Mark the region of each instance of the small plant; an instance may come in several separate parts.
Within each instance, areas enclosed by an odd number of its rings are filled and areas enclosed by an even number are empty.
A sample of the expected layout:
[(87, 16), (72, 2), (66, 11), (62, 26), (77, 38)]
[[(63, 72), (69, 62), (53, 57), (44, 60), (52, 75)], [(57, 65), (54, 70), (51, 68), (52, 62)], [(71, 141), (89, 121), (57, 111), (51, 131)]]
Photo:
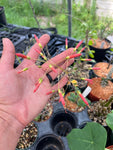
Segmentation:
[(98, 101), (94, 103), (91, 103), (90, 109), (88, 109), (88, 112), (90, 119), (94, 121), (95, 122), (97, 122), (103, 125), (104, 126), (106, 126), (106, 118), (109, 112), (110, 114), (111, 110), (111, 105), (113, 101), (113, 96), (111, 96), (111, 97), (108, 101), (104, 100), (101, 100), (101, 99)]
[[(40, 68), (41, 68), (41, 63), (44, 63), (48, 61), (48, 64), (47, 69), (43, 76), (38, 79), (37, 80), (37, 81), (34, 86), (35, 86), (34, 91), (33, 89), (34, 94), (38, 89), (46, 76), (46, 75), (49, 71), (53, 71), (55, 73), (58, 73), (58, 77), (58, 81), (60, 78), (60, 72), (59, 74), (58, 71), (58, 69), (64, 72), (64, 75), (68, 76), (67, 75), (68, 73), (61, 67), (60, 67), (51, 60), (50, 62), (49, 59), (49, 58), (45, 56), (44, 51), (43, 53), (43, 48), (42, 44), (36, 35), (34, 35), (36, 41), (40, 48), (40, 50), (36, 49), (33, 50), (36, 51), (41, 57), (41, 58), (39, 57), (36, 61), (35, 59), (37, 67)], [(73, 50), (72, 54), (69, 54), (71, 55), (65, 57), (64, 60), (57, 62), (58, 63), (62, 63), (60, 62), (65, 61), (65, 64), (68, 68), (68, 63), (70, 59), (80, 57), (82, 55), (82, 51), (86, 48), (82, 48), (78, 53), (77, 50), (79, 48), (83, 41), (80, 41)], [(64, 95), (62, 91), (59, 87), (60, 86), (58, 83), (58, 92), (60, 99), (59, 97), (59, 102), (61, 102), (65, 108), (65, 106)], [(30, 58), (30, 57), (20, 53), (16, 53), (16, 56), (20, 57), (24, 59), (32, 60), (32, 58)], [(18, 71), (17, 73), (19, 74), (28, 70), (29, 70), (30, 67), (33, 67), (31, 66), (30, 66), (23, 68), (24, 69)], [(55, 92), (57, 92), (53, 89), (52, 91), (48, 91), (46, 94), (46, 95), (53, 94)], [(67, 41), (66, 42), (66, 49), (68, 48)], [(81, 79), (85, 80), (87, 79), (83, 78)], [(81, 99), (84, 101), (84, 98)], [(89, 68), (92, 69), (94, 68)], [(81, 95), (80, 93), (79, 95)], [(90, 79), (89, 80), (90, 82)], [(88, 103), (87, 104), (88, 106)]]
[[(68, 100), (74, 102), (72, 103), (76, 103), (78, 106), (79, 107), (85, 107), (87, 105), (85, 103), (79, 95), (79, 91), (78, 93), (79, 89), (77, 87), (75, 91), (70, 93), (70, 96), (68, 96)], [(85, 100), (89, 103), (91, 102), (87, 99)]]

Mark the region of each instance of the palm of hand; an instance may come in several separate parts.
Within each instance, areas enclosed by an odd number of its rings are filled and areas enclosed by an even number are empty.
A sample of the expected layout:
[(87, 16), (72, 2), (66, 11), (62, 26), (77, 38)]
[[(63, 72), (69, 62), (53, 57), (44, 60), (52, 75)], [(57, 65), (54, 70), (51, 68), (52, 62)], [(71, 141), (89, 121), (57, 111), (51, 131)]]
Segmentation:
[[(26, 125), (29, 122), (39, 113), (47, 102), (47, 101), (50, 96), (48, 96), (46, 95), (47, 91), (51, 91), (51, 87), (47, 77), (44, 80), (46, 81), (42, 82), (42, 83), (36, 93), (33, 93), (33, 88), (34, 90), (35, 86), (36, 81), (41, 77), (39, 76), (43, 76), (44, 72), (40, 69), (39, 69), (35, 66), (31, 69), (21, 74), (17, 74), (17, 70), (11, 70), (5, 74), (5, 76), (1, 74), (0, 79), (1, 83), (0, 87), (1, 91), (0, 102), (1, 103), (0, 108), (1, 109), (15, 118), (22, 124)], [(20, 68), (19, 66), (18, 69)], [(35, 73), (38, 72), (37, 74)]]
[[(48, 90), (51, 90), (51, 86), (46, 76), (44, 80), (37, 91), (34, 94), (33, 91), (36, 83), (38, 79), (44, 75), (44, 71), (40, 68), (40, 69), (35, 65), (35, 61), (24, 60), (15, 70), (13, 67), (15, 56), (15, 51), (14, 47), (12, 43), (9, 39), (5, 39), (3, 42), (4, 48), (2, 56), (0, 63), (0, 110), (1, 114), (0, 117), (7, 121), (7, 117), (8, 119), (10, 118), (15, 119), (20, 123), (25, 126), (28, 123), (33, 120), (33, 119), (42, 109), (47, 102), (47, 101), (50, 96), (47, 96), (46, 94)], [(35, 48), (39, 48), (38, 44), (35, 44), (31, 49), (29, 53), (29, 56), (35, 59), (37, 59), (38, 55), (34, 50)], [(50, 36), (46, 35), (39, 39), (42, 41), (43, 47), (46, 45), (49, 40), (49, 37)], [(31, 66), (29, 70), (20, 74), (16, 73), (26, 67)]]
[[(49, 67), (51, 76), (54, 80), (56, 78), (58, 74), (57, 74), (59, 71), (59, 75), (62, 71), (63, 68), (64, 69), (68, 66), (73, 63), (74, 59), (65, 62), (65, 58), (73, 52), (73, 48), (68, 50), (44, 64), (43, 63), (42, 68), (38, 68), (35, 64), (35, 62), (39, 54), (37, 54), (37, 53), (34, 49), (40, 49), (39, 45), (37, 43), (33, 46), (28, 54), (29, 57), (34, 58), (31, 60), (23, 60), (23, 62), (15, 69), (13, 68), (15, 57), (15, 50), (13, 45), (11, 41), (7, 39), (4, 40), (3, 41), (3, 45), (4, 47), (2, 56), (0, 62), (0, 114), (0, 118), (7, 121), (11, 120), (15, 120), (24, 126), (34, 119), (43, 108), (47, 102), (51, 95), (46, 95), (46, 93), (53, 90), (57, 91), (57, 89), (62, 87), (66, 84), (68, 80), (67, 77), (63, 77), (59, 82), (60, 83), (53, 86), (51, 86), (51, 85), (47, 77), (46, 78), (46, 73), (48, 73), (48, 66), (51, 62), (58, 65), (60, 67), (58, 68), (57, 66), (57, 73), (54, 73)], [(46, 45), (49, 40), (49, 35), (45, 35), (40, 38), (40, 42), (43, 48)], [(43, 81), (36, 92), (34, 94), (33, 90), (35, 89), (36, 83), (40, 77), (43, 77)], [(18, 71), (23, 70), (21, 69), (25, 68), (29, 66), (33, 66), (26, 71), (19, 74), (18, 75)]]

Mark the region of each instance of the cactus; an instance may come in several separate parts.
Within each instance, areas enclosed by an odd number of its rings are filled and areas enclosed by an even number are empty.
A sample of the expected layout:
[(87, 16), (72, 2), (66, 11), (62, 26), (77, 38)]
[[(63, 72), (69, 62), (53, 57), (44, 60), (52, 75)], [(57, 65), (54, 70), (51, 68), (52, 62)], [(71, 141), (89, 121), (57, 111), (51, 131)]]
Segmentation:
[[(78, 91), (78, 88), (76, 87), (75, 91), (70, 93), (70, 96), (68, 96), (68, 100), (74, 102), (72, 103), (76, 103), (78, 106), (79, 107), (85, 107), (86, 105), (79, 95), (77, 91)], [(86, 99), (88, 102), (89, 103), (91, 102), (86, 98)]]
[(113, 101), (113, 94), (109, 99), (108, 101), (100, 99), (100, 100), (96, 102), (91, 104), (91, 109), (88, 109), (88, 113), (91, 120), (94, 120), (92, 121), (97, 122), (105, 126), (106, 126), (106, 120), (105, 122), (107, 115), (107, 114), (111, 112), (111, 105)]

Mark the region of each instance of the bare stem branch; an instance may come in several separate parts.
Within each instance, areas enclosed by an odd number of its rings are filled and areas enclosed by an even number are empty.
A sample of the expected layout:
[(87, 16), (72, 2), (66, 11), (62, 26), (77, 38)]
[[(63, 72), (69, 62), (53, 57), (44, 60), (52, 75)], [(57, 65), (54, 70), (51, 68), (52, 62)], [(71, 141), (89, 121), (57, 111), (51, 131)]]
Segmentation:
[(40, 25), (35, 13), (33, 6), (31, 2), (31, 0), (29, 0), (29, 4), (32, 10), (34, 16), (34, 20), (35, 19), (38, 26), (40, 32), (41, 32), (40, 27)]

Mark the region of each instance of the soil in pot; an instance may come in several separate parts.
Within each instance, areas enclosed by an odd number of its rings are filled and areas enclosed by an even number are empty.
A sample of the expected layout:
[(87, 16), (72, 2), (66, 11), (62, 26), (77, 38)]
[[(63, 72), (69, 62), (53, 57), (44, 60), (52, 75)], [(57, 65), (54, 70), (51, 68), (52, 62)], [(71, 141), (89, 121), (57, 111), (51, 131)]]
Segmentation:
[[(88, 80), (89, 76), (89, 67), (90, 69), (92, 65), (91, 64), (83, 63), (85, 62), (78, 63), (80, 62), (75, 62), (74, 64), (66, 69), (66, 73), (69, 79), (69, 81), (76, 80), (77, 80), (77, 83), (79, 88), (84, 90), (87, 85), (87, 81), (83, 80), (80, 79), (83, 78), (87, 78)], [(64, 75), (63, 73), (62, 75)]]
[(94, 101), (98, 101), (100, 99), (104, 100), (108, 100), (113, 93), (113, 83), (112, 82), (108, 80), (107, 81), (105, 80), (100, 79), (102, 78), (94, 77), (96, 78), (92, 78), (93, 84), (89, 83), (88, 84), (89, 87), (91, 87), (91, 91), (88, 96), (89, 100)]
[[(99, 62), (97, 63), (93, 66), (101, 69), (99, 70), (93, 70), (94, 74), (99, 77), (103, 77), (106, 78), (112, 67), (113, 66), (108, 64), (110, 63), (103, 62)], [(113, 74), (112, 72), (111, 78), (113, 78)]]
[(40, 122), (48, 120), (51, 116), (53, 111), (53, 107), (51, 103), (49, 101), (45, 106), (43, 110), (41, 112), (34, 120), (35, 121)]
[[(64, 99), (65, 101), (65, 108), (70, 111), (73, 112), (80, 112), (85, 109), (86, 106), (82, 99), (77, 95), (75, 91), (71, 91), (73, 92), (69, 92), (65, 95)], [(73, 93), (74, 95), (72, 95)], [(74, 98), (72, 97), (74, 96)]]
[(38, 129), (34, 122), (29, 123), (24, 129), (23, 132), (22, 132), (17, 145), (16, 148), (16, 150), (23, 150), (28, 148), (32, 146), (36, 140), (36, 139), (38, 135)]
[[(90, 39), (92, 42), (92, 46), (99, 49), (108, 49), (110, 46), (110, 42), (107, 41), (109, 40), (103, 39), (102, 40), (98, 38), (99, 39)], [(102, 45), (102, 43), (103, 43), (103, 44)]]
[(90, 109), (88, 109), (88, 114), (91, 120), (95, 122), (97, 122), (104, 126), (107, 126), (106, 121), (107, 114), (111, 112), (111, 107), (112, 101), (107, 107), (106, 104), (108, 101), (100, 99), (100, 100), (96, 102), (92, 102), (90, 106)]

